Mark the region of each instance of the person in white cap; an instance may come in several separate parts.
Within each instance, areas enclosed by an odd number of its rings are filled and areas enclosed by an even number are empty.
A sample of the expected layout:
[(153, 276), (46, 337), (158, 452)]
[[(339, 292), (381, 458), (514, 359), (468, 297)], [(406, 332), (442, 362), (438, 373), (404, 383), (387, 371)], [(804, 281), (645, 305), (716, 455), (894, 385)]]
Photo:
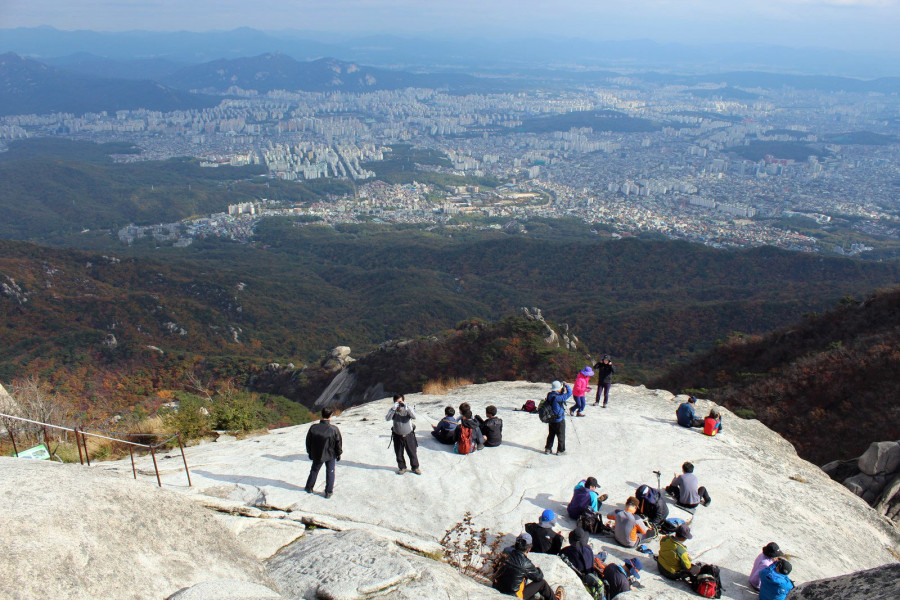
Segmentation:
[(565, 384), (559, 381), (553, 381), (551, 385), (551, 390), (548, 394), (546, 399), (551, 406), (554, 417), (548, 424), (549, 428), (547, 440), (545, 446), (545, 454), (552, 454), (554, 440), (557, 440), (557, 455), (564, 455), (566, 451), (565, 440), (565, 428), (566, 402), (572, 395), (571, 389)]

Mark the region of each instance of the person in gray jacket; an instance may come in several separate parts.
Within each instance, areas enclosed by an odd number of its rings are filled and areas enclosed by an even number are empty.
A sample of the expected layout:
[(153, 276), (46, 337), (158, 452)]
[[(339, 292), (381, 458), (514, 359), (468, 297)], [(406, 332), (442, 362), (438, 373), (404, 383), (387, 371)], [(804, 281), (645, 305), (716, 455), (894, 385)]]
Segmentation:
[(400, 394), (394, 394), (394, 403), (386, 415), (386, 420), (392, 420), (392, 439), (398, 466), (398, 474), (406, 474), (407, 468), (404, 452), (409, 455), (410, 466), (414, 474), (421, 474), (417, 453), (417, 442), (415, 434), (415, 426), (412, 422), (416, 417), (413, 407), (405, 404), (404, 396)]

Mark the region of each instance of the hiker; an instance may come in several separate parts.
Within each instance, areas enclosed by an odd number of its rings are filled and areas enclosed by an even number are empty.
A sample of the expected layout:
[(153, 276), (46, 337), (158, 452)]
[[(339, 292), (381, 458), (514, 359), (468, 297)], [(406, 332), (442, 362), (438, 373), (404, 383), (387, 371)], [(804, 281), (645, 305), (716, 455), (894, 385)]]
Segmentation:
[(416, 417), (413, 407), (406, 405), (404, 396), (396, 393), (393, 397), (394, 403), (389, 410), (385, 419), (392, 421), (392, 439), (398, 466), (398, 474), (406, 474), (407, 468), (404, 453), (408, 454), (413, 474), (421, 474), (417, 453), (417, 441), (415, 435), (415, 426), (412, 422)]
[(496, 447), (500, 445), (502, 441), (502, 430), (503, 424), (501, 419), (497, 416), (497, 408), (492, 405), (488, 405), (485, 410), (487, 418), (483, 419), (477, 414), (475, 418), (479, 425), (484, 438), (484, 445), (488, 447)]
[(714, 436), (718, 433), (722, 432), (723, 428), (721, 421), (721, 416), (719, 412), (715, 410), (711, 410), (708, 416), (704, 419), (703, 432), (705, 435)]
[(664, 536), (661, 541), (657, 561), (660, 574), (669, 579), (676, 580), (689, 579), (699, 573), (700, 564), (692, 564), (691, 560), (685, 545), (685, 541), (693, 538), (688, 524), (683, 524), (678, 526), (674, 534), (670, 536)]
[(566, 450), (565, 445), (565, 428), (566, 402), (572, 394), (571, 389), (566, 384), (559, 381), (553, 381), (551, 385), (551, 390), (546, 397), (546, 401), (551, 404), (552, 412), (555, 418), (548, 423), (548, 435), (545, 447), (545, 454), (551, 454), (554, 440), (557, 439), (557, 455), (564, 455)]
[(587, 366), (580, 371), (576, 378), (572, 388), (572, 392), (574, 403), (573, 407), (569, 410), (569, 414), (580, 417), (584, 416), (583, 411), (585, 407), (585, 394), (590, 391), (589, 382), (590, 378), (594, 373), (590, 366)]
[(321, 412), (321, 421), (311, 426), (307, 433), (306, 440), (306, 451), (312, 463), (305, 487), (306, 493), (312, 493), (322, 464), (326, 465), (326, 485), (324, 497), (331, 498), (334, 489), (336, 461), (340, 461), (342, 453), (342, 437), (338, 428), (329, 421), (334, 412), (331, 407), (324, 407)]
[(683, 464), (683, 474), (675, 476), (669, 486), (666, 487), (666, 492), (675, 497), (677, 505), (691, 509), (696, 508), (701, 502), (705, 506), (709, 506), (711, 499), (705, 487), (699, 485), (698, 479), (693, 473), (694, 469), (694, 465), (688, 461)]
[(643, 566), (639, 558), (632, 558), (625, 561), (622, 567), (612, 562), (606, 566), (603, 572), (603, 579), (606, 584), (609, 599), (615, 598), (617, 595), (631, 590), (631, 585), (634, 580), (640, 579), (640, 572)]
[(553, 529), (556, 518), (556, 514), (551, 509), (546, 509), (541, 513), (538, 523), (527, 523), (524, 530), (532, 536), (533, 544), (532, 548), (535, 553), (558, 555), (562, 547), (563, 539), (562, 535)]
[(683, 427), (703, 427), (704, 421), (696, 417), (694, 410), (696, 401), (697, 400), (694, 396), (690, 396), (686, 402), (680, 404), (676, 410), (677, 423)]
[(455, 409), (451, 406), (445, 407), (445, 416), (440, 420), (436, 426), (432, 425), (432, 434), (440, 443), (450, 445), (454, 444), (454, 433), (459, 424), (458, 420), (455, 416)]
[(763, 570), (778, 560), (783, 555), (777, 543), (771, 542), (762, 548), (762, 552), (756, 557), (750, 574), (749, 581), (751, 587), (757, 591), (760, 587), (760, 575)]
[(559, 555), (581, 578), (592, 570), (594, 562), (594, 555), (593, 550), (589, 544), (589, 533), (579, 527), (577, 527), (570, 532), (568, 537), (569, 545), (562, 549)]
[(660, 491), (647, 485), (642, 485), (637, 488), (635, 495), (639, 502), (637, 514), (643, 517), (650, 528), (652, 528), (654, 534), (660, 531), (662, 525), (668, 517), (669, 513), (667, 502)]
[(603, 356), (603, 359), (594, 365), (593, 369), (597, 371), (598, 381), (598, 385), (594, 405), (598, 405), (600, 402), (601, 391), (603, 394), (603, 402), (602, 407), (606, 409), (609, 398), (609, 394), (613, 375), (616, 371), (612, 363), (608, 354)]
[(572, 498), (567, 507), (567, 512), (571, 518), (577, 520), (586, 512), (599, 513), (602, 502), (609, 498), (607, 494), (599, 494), (597, 491), (600, 486), (595, 477), (588, 477), (577, 484), (574, 489)]
[(565, 592), (562, 586), (557, 587), (555, 594), (543, 577), (542, 571), (531, 562), (527, 555), (532, 547), (532, 536), (525, 531), (517, 537), (514, 546), (505, 549), (501, 556), (500, 563), (497, 569), (492, 587), (503, 594), (531, 599), (535, 594), (539, 594), (542, 600), (564, 600)]
[(648, 532), (640, 519), (634, 517), (639, 505), (639, 501), (633, 497), (629, 497), (626, 501), (624, 510), (620, 509), (608, 514), (606, 518), (610, 520), (609, 526), (614, 528), (614, 536), (617, 542), (624, 547), (633, 548), (637, 546)]
[(460, 424), (454, 432), (454, 440), (456, 444), (457, 453), (466, 454), (484, 449), (484, 437), (478, 423), (474, 418), (469, 403), (462, 403), (459, 408), (460, 414)]
[(785, 600), (789, 592), (794, 588), (794, 584), (788, 576), (792, 570), (792, 564), (783, 558), (779, 558), (774, 563), (762, 570), (760, 577), (759, 600)]

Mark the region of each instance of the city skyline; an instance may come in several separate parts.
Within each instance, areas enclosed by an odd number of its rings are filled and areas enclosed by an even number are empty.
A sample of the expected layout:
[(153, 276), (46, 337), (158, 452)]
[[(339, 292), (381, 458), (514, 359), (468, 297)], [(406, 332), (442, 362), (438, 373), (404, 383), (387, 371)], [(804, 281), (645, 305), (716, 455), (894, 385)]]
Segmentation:
[(414, 37), (421, 36), (516, 38), (540, 35), (603, 41), (646, 39), (661, 43), (707, 44), (733, 42), (893, 53), (900, 52), (900, 38), (895, 34), (900, 21), (900, 0), (736, 0), (727, 4), (710, 0), (635, 0), (624, 7), (609, 1), (562, 0), (558, 2), (497, 0), (487, 3), (464, 0), (449, 1), (391, 0), (311, 0), (289, 3), (261, 0), (248, 9), (246, 3), (233, 0), (180, 2), (175, 0), (143, 0), (132, 2), (105, 0), (80, 0), (76, 6), (61, 0), (4, 0), (0, 5), (0, 29), (47, 26), (63, 30), (125, 31), (132, 30), (179, 31), (212, 31), (249, 27), (266, 31), (291, 30), (348, 37), (372, 34), (390, 34)]

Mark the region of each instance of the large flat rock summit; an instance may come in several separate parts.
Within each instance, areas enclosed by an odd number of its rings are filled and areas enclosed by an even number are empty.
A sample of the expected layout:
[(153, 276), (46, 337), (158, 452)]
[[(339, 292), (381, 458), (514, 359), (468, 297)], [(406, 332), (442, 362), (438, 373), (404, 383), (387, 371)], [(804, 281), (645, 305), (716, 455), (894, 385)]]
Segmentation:
[[(594, 475), (608, 496), (603, 513), (621, 507), (639, 484), (657, 485), (655, 471), (661, 471), (664, 486), (687, 460), (712, 497), (711, 506), (698, 508), (693, 516), (671, 507), (670, 515), (693, 520), (688, 550), (701, 561), (720, 565), (726, 598), (757, 598), (748, 588), (748, 573), (762, 546), (774, 540), (793, 557), (793, 579), (798, 583), (832, 577), (897, 562), (900, 551), (900, 532), (858, 497), (797, 455), (790, 444), (757, 421), (739, 419), (723, 408), (725, 433), (712, 438), (674, 424), (675, 407), (686, 398), (641, 387), (613, 385), (609, 408), (588, 406), (584, 418), (567, 418), (567, 453), (563, 456), (543, 454), (547, 428), (537, 416), (516, 410), (528, 399), (539, 401), (549, 390), (549, 384), (498, 382), (455, 389), (442, 396), (409, 394), (406, 401), (415, 407), (422, 474), (398, 474), (385, 415), (392, 402), (388, 398), (349, 409), (331, 420), (343, 431), (344, 455), (338, 466), (334, 497), (324, 498), (324, 469), (314, 494), (303, 491), (310, 463), (305, 452), (306, 424), (239, 441), (228, 436), (186, 449), (194, 487), (187, 486), (179, 453), (159, 457), (164, 490), (147, 485), (156, 481), (149, 457), (137, 460), (140, 482), (132, 482), (130, 461), (97, 464), (91, 469), (73, 465), (44, 465), (38, 474), (45, 486), (69, 485), (69, 474), (102, 471), (149, 494), (193, 500), (221, 517), (223, 547), (235, 542), (266, 564), (265, 576), (243, 563), (237, 569), (209, 568), (207, 580), (228, 578), (271, 587), (285, 598), (344, 597), (424, 597), (421, 590), (447, 585), (439, 597), (500, 598), (492, 589), (473, 583), (454, 588), (446, 565), (432, 559), (445, 532), (471, 514), (474, 526), (511, 539), (549, 507), (561, 516), (558, 523), (564, 534), (574, 526), (564, 510), (578, 481)], [(504, 423), (502, 445), (463, 457), (428, 434), (448, 404), (457, 407), (467, 401), (478, 415), (491, 403)], [(616, 546), (611, 538), (591, 537), (595, 551), (606, 550), (615, 561), (641, 555), (647, 567), (633, 598), (696, 598), (685, 586), (661, 578), (653, 561), (635, 551)], [(53, 518), (28, 517), (34, 535), (46, 535), (64, 518), (78, 523), (85, 513), (106, 509), (74, 485)], [(321, 572), (323, 560), (310, 558), (311, 554), (349, 561), (346, 572), (359, 573), (359, 583)], [(565, 583), (572, 599), (582, 597), (566, 571), (542, 559), (550, 584)], [(6, 507), (16, 502), (17, 489), (8, 489), (6, 474), (16, 460), (0, 460), (0, 487)], [(191, 573), (189, 583), (132, 595), (137, 598), (162, 598), (202, 579)], [(380, 548), (370, 563), (382, 565), (376, 577), (352, 548)], [(144, 506), (118, 507), (119, 511), (134, 510), (136, 519), (149, 517)], [(24, 567), (14, 571), (18, 577), (40, 577)], [(705, 414), (713, 405), (700, 399), (696, 412)], [(4, 525), (4, 545), (17, 543)], [(302, 523), (320, 526), (303, 537)], [(121, 561), (131, 560), (123, 548)], [(149, 515), (163, 521), (165, 514)], [(649, 544), (657, 552), (658, 540)]]

